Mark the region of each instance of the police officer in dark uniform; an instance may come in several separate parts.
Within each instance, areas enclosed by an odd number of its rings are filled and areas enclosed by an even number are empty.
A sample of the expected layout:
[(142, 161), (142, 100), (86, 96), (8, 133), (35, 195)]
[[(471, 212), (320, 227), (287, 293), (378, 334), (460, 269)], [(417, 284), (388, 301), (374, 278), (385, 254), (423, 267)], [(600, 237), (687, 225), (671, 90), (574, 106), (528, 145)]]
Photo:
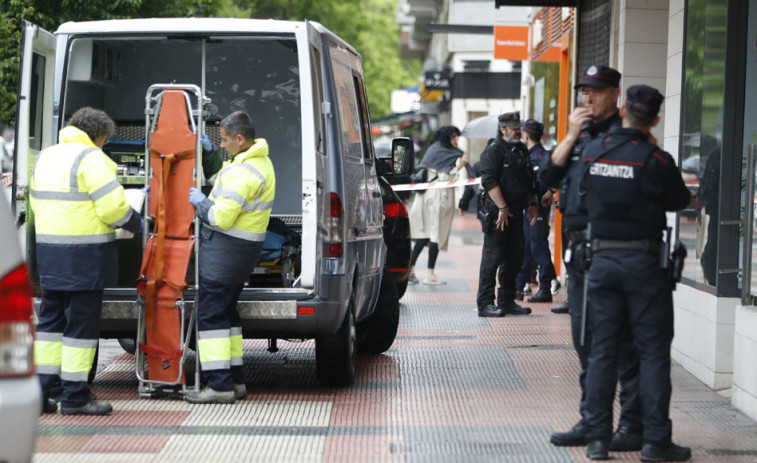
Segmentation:
[[(582, 392), (580, 407), (581, 419), (571, 430), (552, 434), (549, 441), (556, 446), (577, 446), (586, 444), (585, 410), (586, 406), (586, 374), (591, 346), (592, 331), (586, 328), (583, 345), (581, 341), (584, 283), (584, 268), (585, 232), (587, 219), (580, 200), (577, 185), (581, 177), (580, 155), (591, 140), (604, 137), (612, 127), (621, 127), (622, 121), (618, 113), (617, 103), (620, 92), (619, 88), (620, 74), (614, 69), (601, 65), (593, 65), (588, 67), (576, 87), (581, 90), (581, 99), (583, 106), (575, 108), (569, 118), (569, 131), (552, 153), (550, 161), (541, 168), (541, 181), (548, 186), (561, 186), (559, 208), (563, 215), (563, 241), (566, 245), (564, 259), (568, 273), (568, 297), (573, 343), (581, 365), (579, 380)], [(641, 446), (641, 415), (636, 396), (638, 381), (638, 359), (630, 337), (630, 330), (626, 335), (618, 366), (619, 370), (621, 413), (618, 428), (611, 444), (611, 450), (639, 450)]]
[[(500, 317), (506, 315), (528, 315), (532, 310), (514, 303), (515, 289), (515, 278), (521, 266), (524, 248), (523, 222), (524, 218), (523, 210), (528, 206), (530, 221), (535, 222), (538, 211), (535, 195), (535, 182), (527, 148), (520, 140), (521, 132), (521, 123), (518, 111), (500, 115), (498, 130), (500, 134), (485, 150), (480, 161), (482, 186), (487, 195), (482, 209), (489, 215), (482, 222), (484, 237), (477, 298), (479, 317)], [(495, 272), (499, 283), (496, 306), (494, 303)]]
[(690, 448), (674, 445), (671, 440), (672, 425), (668, 415), (671, 392), (670, 369), (670, 351), (673, 334), (672, 279), (666, 269), (669, 265), (669, 248), (662, 248), (662, 236), (666, 226), (666, 211), (677, 211), (687, 207), (690, 195), (671, 156), (649, 141), (649, 130), (659, 122), (657, 115), (664, 98), (656, 89), (643, 85), (628, 88), (625, 106), (621, 108), (622, 128), (612, 128), (607, 137), (593, 141), (585, 149), (580, 161), (582, 176), (578, 186), (585, 205), (591, 232), (591, 264), (588, 270), (588, 294), (591, 300), (590, 322), (593, 334), (586, 384), (587, 405), (585, 417), (587, 429), (587, 457), (606, 460), (612, 431), (612, 414), (622, 334), (630, 325), (641, 362), (639, 377), (639, 396), (643, 417), (643, 434), (642, 461), (683, 461), (691, 458)]
[(539, 273), (539, 291), (527, 300), (530, 302), (552, 302), (552, 295), (550, 289), (551, 282), (557, 276), (552, 262), (548, 239), (550, 230), (549, 222), (552, 200), (552, 191), (539, 181), (539, 167), (544, 159), (550, 155), (540, 142), (543, 131), (543, 124), (533, 119), (528, 119), (523, 126), (523, 131), (525, 135), (525, 144), (529, 150), (530, 160), (537, 182), (538, 216), (535, 224), (524, 223), (525, 245), (523, 263), (516, 279), (516, 299), (523, 299), (523, 287), (531, 277), (531, 267), (534, 262), (538, 265)]

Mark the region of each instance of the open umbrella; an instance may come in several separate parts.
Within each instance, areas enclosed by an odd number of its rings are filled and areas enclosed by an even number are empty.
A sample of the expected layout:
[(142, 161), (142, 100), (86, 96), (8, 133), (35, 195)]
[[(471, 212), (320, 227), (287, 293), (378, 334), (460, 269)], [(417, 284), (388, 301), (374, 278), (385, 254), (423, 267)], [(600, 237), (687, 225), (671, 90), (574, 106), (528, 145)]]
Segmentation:
[(496, 137), (498, 128), (498, 115), (491, 115), (489, 116), (479, 117), (469, 122), (463, 129), (461, 133), (462, 136), (468, 138), (485, 138), (487, 139)]

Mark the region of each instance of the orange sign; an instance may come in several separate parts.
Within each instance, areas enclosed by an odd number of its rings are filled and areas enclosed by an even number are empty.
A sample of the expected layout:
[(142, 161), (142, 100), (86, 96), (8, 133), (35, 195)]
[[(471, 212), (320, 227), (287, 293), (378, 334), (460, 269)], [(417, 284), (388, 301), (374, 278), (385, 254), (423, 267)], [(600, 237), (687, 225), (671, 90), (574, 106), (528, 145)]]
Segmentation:
[(495, 41), (494, 52), (494, 59), (506, 59), (512, 61), (524, 61), (528, 59), (528, 26), (510, 26), (494, 25), (494, 33)]

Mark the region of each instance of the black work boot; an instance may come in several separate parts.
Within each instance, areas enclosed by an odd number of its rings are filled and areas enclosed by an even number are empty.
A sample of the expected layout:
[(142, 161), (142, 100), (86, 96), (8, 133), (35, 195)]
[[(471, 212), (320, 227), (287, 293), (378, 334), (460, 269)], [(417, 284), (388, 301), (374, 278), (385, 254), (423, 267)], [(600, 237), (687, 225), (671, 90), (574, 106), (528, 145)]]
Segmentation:
[(685, 461), (691, 459), (691, 452), (690, 448), (676, 445), (671, 442), (669, 446), (665, 447), (650, 443), (644, 443), (641, 452), (641, 461), (648, 462), (679, 461)]
[(101, 401), (93, 401), (91, 400), (84, 405), (77, 407), (68, 407), (64, 405), (61, 405), (61, 414), (66, 415), (106, 415), (113, 411), (110, 403)]
[(569, 311), (569, 307), (567, 299), (565, 302), (558, 306), (551, 308), (551, 312), (557, 314), (567, 314)]
[(528, 298), (528, 302), (540, 303), (545, 302), (552, 302), (552, 295), (548, 289), (540, 287), (538, 292), (532, 296)]
[(587, 444), (586, 451), (586, 456), (592, 460), (605, 460), (609, 459), (609, 455), (608, 450), (609, 445), (608, 442), (601, 440), (593, 440)]
[(550, 443), (556, 446), (581, 446), (586, 445), (586, 429), (581, 422), (579, 422), (566, 432), (561, 432), (553, 433), (550, 437)]
[(487, 306), (478, 308), (478, 317), (501, 317), (505, 316), (505, 312), (501, 309), (492, 304), (487, 305)]
[(522, 290), (518, 290), (516, 289), (514, 297), (517, 301), (518, 300), (522, 301), (524, 298), (524, 293)]
[(51, 414), (56, 413), (58, 409), (58, 405), (56, 401), (52, 398), (45, 398), (47, 399), (43, 399), (42, 406), (42, 414)]
[(521, 306), (513, 301), (509, 301), (501, 306), (500, 309), (503, 310), (506, 315), (527, 315), (531, 313), (531, 309), (526, 307)]
[(642, 449), (642, 433), (627, 426), (619, 426), (612, 438), (609, 449), (612, 451), (637, 451)]

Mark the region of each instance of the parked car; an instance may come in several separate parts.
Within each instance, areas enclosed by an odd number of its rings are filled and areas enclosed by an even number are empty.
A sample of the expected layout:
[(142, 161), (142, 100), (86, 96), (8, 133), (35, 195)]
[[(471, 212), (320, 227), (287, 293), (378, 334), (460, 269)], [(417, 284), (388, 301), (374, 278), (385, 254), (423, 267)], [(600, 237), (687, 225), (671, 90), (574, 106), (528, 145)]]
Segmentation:
[[(271, 216), (300, 236), (282, 246), (281, 260), (256, 267), (238, 301), (244, 337), (276, 341), (282, 339), (315, 339), (316, 376), (323, 384), (348, 385), (354, 381), (356, 352), (379, 353), (389, 348), (397, 330), (399, 303), (392, 273), (387, 267), (382, 184), (377, 174), (377, 160), (371, 142), (370, 117), (360, 55), (353, 47), (318, 23), (308, 22), (222, 18), (161, 18), (63, 23), (53, 35), (27, 22), (23, 30), (21, 63), (22, 83), (39, 80), (37, 87), (55, 89), (43, 94), (22, 86), (17, 101), (19, 109), (17, 164), (22, 174), (16, 181), (17, 191), (26, 192), (29, 170), (40, 150), (55, 143), (65, 120), (82, 105), (102, 108), (115, 120), (118, 130), (104, 150), (119, 166), (119, 181), (127, 188), (144, 188), (152, 174), (144, 157), (151, 127), (144, 122), (156, 112), (145, 106), (147, 88), (171, 83), (198, 88), (201, 97), (187, 96), (193, 104), (201, 100), (203, 107), (190, 113), (198, 119), (197, 131), (204, 131), (218, 146), (221, 117), (239, 109), (251, 113), (257, 134), (268, 141), (277, 179), (277, 190)], [(135, 286), (143, 254), (142, 236), (118, 241), (119, 281), (115, 287), (105, 289), (101, 328), (102, 338), (134, 338), (141, 309)], [(385, 176), (410, 172), (408, 156), (393, 160), (394, 170)], [(184, 297), (190, 307), (194, 298), (195, 275), (189, 271)], [(26, 215), (30, 254), (34, 250), (33, 214)], [(41, 127), (34, 138), (28, 132), (29, 127)]]
[(4, 198), (0, 198), (0, 240), (2, 247), (0, 254), (0, 462), (24, 462), (31, 461), (36, 439), (37, 423), (41, 410), (41, 388), (34, 368), (33, 353), (32, 290), (14, 222), (8, 202)]

